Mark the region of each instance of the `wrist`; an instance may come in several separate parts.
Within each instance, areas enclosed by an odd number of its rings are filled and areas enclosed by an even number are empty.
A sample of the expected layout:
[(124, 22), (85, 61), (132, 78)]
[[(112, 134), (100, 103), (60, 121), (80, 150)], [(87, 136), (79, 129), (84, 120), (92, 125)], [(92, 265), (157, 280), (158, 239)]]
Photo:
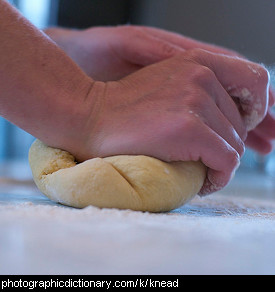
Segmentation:
[(89, 80), (91, 81), (80, 91), (76, 94), (75, 98), (71, 99), (71, 102), (66, 104), (66, 107), (61, 109), (63, 117), (59, 120), (63, 124), (59, 132), (63, 135), (59, 135), (57, 141), (56, 139), (57, 144), (53, 146), (67, 151), (74, 155), (78, 161), (83, 161), (87, 159), (95, 157), (97, 155), (98, 135), (100, 119), (102, 114), (102, 109), (106, 85), (106, 83), (98, 81)]
[[(86, 118), (91, 120), (91, 125), (95, 119), (87, 114), (94, 114), (93, 108), (95, 101), (89, 96), (98, 96), (89, 92), (94, 92), (94, 81), (90, 78), (52, 41), (23, 17), (9, 3), (0, 0), (0, 44), (0, 61), (1, 65), (0, 74), (0, 115), (50, 146), (54, 146), (73, 151), (77, 154), (85, 140), (85, 135), (88, 135)], [(69, 31), (64, 29), (46, 30), (46, 32), (63, 42)]]

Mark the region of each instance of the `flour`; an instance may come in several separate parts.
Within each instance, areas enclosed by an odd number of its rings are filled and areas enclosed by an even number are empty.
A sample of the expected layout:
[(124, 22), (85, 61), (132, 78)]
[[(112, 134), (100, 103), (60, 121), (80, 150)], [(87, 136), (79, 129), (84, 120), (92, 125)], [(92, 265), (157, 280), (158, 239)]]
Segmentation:
[(265, 109), (263, 109), (263, 105), (260, 98), (253, 95), (249, 89), (244, 87), (245, 88), (238, 88), (235, 86), (228, 86), (226, 89), (230, 96), (235, 97), (236, 97), (237, 101), (243, 112), (242, 115), (245, 125), (248, 131), (252, 130), (261, 122), (263, 114), (262, 114)]
[(200, 118), (200, 116), (196, 113), (193, 112), (195, 111), (189, 110), (188, 113), (193, 115), (198, 118)]
[(241, 98), (240, 96), (241, 102), (241, 106), (243, 110), (246, 114), (243, 116), (244, 120), (246, 126), (248, 131), (253, 130), (260, 123), (262, 115), (260, 114), (263, 110), (263, 105), (260, 99), (252, 95), (252, 94), (247, 88), (243, 88), (241, 91)]
[(255, 74), (260, 77), (261, 75), (261, 73), (250, 65), (248, 65), (248, 68)]
[[(260, 274), (275, 273), (274, 263), (275, 259), (274, 251), (275, 229), (275, 203), (271, 196), (274, 192), (267, 194), (261, 178), (241, 177), (240, 184), (246, 183), (246, 191), (239, 191), (243, 188), (238, 183), (236, 190), (232, 187), (214, 195), (201, 198), (197, 197), (183, 207), (167, 213), (156, 214), (136, 211), (111, 209), (102, 209), (90, 206), (83, 209), (77, 209), (63, 206), (58, 204), (53, 205), (48, 199), (48, 205), (31, 202), (17, 204), (11, 199), (9, 204), (0, 205), (0, 246), (1, 262), (6, 263), (0, 266), (0, 274), (59, 274), (128, 275), (126, 274), (149, 275), (160, 274), (164, 275), (205, 274)], [(259, 199), (253, 199), (248, 197), (255, 189), (259, 189)], [(37, 203), (41, 194), (37, 192)], [(247, 185), (247, 179), (253, 183)]]

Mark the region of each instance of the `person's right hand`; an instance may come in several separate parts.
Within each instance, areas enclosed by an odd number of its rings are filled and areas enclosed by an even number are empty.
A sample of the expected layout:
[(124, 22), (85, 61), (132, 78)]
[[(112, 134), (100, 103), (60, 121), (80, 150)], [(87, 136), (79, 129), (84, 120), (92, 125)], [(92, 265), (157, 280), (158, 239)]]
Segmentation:
[(265, 116), (268, 103), (269, 76), (267, 71), (259, 65), (243, 60), (212, 53), (198, 49), (181, 53), (171, 58), (144, 68), (118, 81), (108, 82), (95, 82), (89, 96), (85, 101), (86, 115), (85, 127), (82, 128), (82, 147), (77, 156), (80, 161), (92, 157), (103, 157), (124, 154), (137, 155), (141, 154), (155, 157), (167, 161), (196, 161), (200, 160), (208, 167), (207, 178), (200, 193), (205, 194), (214, 192), (224, 187), (229, 181), (239, 165), (240, 159), (244, 152), (244, 144), (247, 134), (247, 130), (255, 127)]
[[(238, 58), (246, 59), (245, 57), (234, 51), (218, 46), (213, 45), (189, 38), (180, 34), (157, 28), (142, 26), (125, 25), (114, 27), (94, 27), (83, 30), (76, 30), (60, 28), (50, 28), (45, 31), (89, 76), (98, 81), (111, 81), (118, 80), (144, 67), (164, 60), (184, 51), (198, 48), (206, 50), (213, 53), (222, 54)], [(245, 144), (254, 150), (262, 154), (267, 154), (271, 152), (273, 147), (273, 142), (275, 138), (275, 118), (271, 113), (271, 107), (275, 100), (275, 94), (271, 88), (269, 93), (270, 101), (270, 107), (269, 112), (266, 117), (260, 125), (252, 131), (249, 132)]]

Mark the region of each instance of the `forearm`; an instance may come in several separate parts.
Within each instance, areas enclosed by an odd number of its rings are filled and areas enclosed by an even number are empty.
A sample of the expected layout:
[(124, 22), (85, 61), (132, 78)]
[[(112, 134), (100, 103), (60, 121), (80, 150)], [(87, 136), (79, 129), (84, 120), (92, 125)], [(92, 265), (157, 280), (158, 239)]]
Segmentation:
[(86, 76), (76, 64), (46, 36), (40, 31), (34, 27), (13, 8), (8, 3), (0, 0), (0, 74), (0, 115), (35, 136), (55, 146), (66, 143), (65, 141), (68, 137), (67, 129), (81, 127), (80, 122), (75, 116), (81, 115), (82, 106), (80, 106), (87, 95), (92, 85), (92, 80)]

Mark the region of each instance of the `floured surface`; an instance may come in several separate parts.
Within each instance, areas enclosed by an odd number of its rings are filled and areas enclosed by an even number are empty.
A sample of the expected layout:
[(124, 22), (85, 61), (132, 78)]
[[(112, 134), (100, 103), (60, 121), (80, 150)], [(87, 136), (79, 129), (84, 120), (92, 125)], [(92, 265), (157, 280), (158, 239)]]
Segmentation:
[(196, 197), (187, 205), (170, 213), (156, 214), (89, 207), (82, 209), (75, 209), (55, 204), (40, 194), (32, 184), (11, 184), (7, 181), (0, 181), (0, 274), (7, 274), (275, 274), (275, 268), (275, 190), (273, 180), (258, 178), (258, 182), (246, 174), (245, 178), (252, 183), (250, 189), (245, 183), (245, 179), (237, 176), (232, 184), (221, 193), (202, 198)]

